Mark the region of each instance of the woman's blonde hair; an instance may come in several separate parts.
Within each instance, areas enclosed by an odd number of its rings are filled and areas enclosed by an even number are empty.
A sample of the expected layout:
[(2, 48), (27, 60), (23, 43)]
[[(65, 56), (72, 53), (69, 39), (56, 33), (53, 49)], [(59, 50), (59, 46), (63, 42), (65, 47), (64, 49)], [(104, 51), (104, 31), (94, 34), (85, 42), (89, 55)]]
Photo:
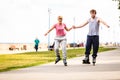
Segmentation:
[(58, 16), (58, 19), (63, 19), (63, 17), (62, 16)]

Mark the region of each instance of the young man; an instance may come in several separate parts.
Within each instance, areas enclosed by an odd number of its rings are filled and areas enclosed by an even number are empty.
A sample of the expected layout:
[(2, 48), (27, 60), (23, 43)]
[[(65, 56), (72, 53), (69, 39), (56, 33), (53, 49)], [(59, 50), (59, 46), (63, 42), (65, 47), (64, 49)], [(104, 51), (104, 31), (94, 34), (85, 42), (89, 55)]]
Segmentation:
[(66, 38), (66, 34), (65, 30), (68, 31), (69, 31), (73, 28), (69, 28), (69, 30), (66, 25), (67, 24), (62, 23), (63, 18), (61, 17), (63, 16), (58, 16), (58, 23), (55, 24), (55, 26), (54, 24), (52, 28), (48, 30), (48, 31), (45, 35), (45, 36), (54, 29), (56, 30), (55, 44), (54, 49), (55, 49), (56, 57), (57, 57), (55, 61), (55, 64), (59, 62), (61, 60), (59, 50), (60, 43), (61, 44), (63, 56), (63, 62), (66, 67), (67, 65), (67, 60), (66, 62), (67, 57), (66, 53), (67, 55), (66, 50), (66, 43), (67, 39)]
[(91, 47), (93, 47), (93, 55), (92, 53), (93, 60), (92, 61), (94, 66), (96, 62), (97, 53), (99, 48), (99, 27), (100, 23), (104, 24), (105, 26), (109, 28), (109, 25), (108, 25), (101, 19), (97, 17), (96, 16), (96, 12), (97, 14), (96, 10), (93, 9), (91, 10), (90, 11), (91, 18), (87, 20), (84, 24), (77, 27), (73, 26), (74, 29), (79, 28), (81, 28), (87, 25), (88, 23), (89, 25), (89, 31), (87, 37), (86, 49), (85, 54), (85, 58), (83, 60), (83, 64), (90, 64), (89, 60), (90, 50), (91, 52)]

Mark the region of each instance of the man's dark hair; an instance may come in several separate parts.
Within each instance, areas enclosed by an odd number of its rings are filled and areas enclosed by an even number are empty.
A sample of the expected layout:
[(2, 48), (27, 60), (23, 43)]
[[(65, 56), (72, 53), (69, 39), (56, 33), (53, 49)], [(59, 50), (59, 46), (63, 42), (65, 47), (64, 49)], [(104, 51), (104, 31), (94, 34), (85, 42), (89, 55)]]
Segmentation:
[(97, 14), (96, 10), (94, 9), (92, 9), (91, 11), (90, 9), (90, 13), (94, 13)]

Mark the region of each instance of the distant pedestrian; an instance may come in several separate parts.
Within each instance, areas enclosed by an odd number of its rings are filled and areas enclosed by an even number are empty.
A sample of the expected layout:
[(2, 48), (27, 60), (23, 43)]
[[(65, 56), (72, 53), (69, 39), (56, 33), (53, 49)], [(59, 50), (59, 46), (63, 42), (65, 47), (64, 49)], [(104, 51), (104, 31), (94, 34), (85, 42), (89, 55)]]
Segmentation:
[(57, 57), (55, 61), (55, 64), (59, 62), (61, 60), (59, 50), (60, 43), (61, 44), (63, 56), (63, 62), (66, 67), (67, 65), (67, 60), (66, 62), (67, 57), (66, 46), (67, 39), (66, 38), (66, 34), (65, 30), (68, 31), (69, 31), (73, 28), (69, 28), (69, 30), (66, 25), (67, 24), (62, 23), (63, 18), (61, 17), (63, 16), (58, 16), (58, 23), (55, 24), (55, 26), (54, 24), (52, 28), (48, 30), (48, 31), (45, 35), (45, 36), (54, 29), (56, 30), (55, 44), (54, 49), (55, 49), (56, 57)]
[(75, 26), (73, 26), (74, 30), (76, 28), (81, 28), (87, 25), (88, 23), (89, 25), (89, 31), (87, 37), (86, 49), (85, 54), (85, 58), (83, 59), (83, 63), (86, 64), (90, 64), (89, 59), (90, 52), (92, 47), (93, 47), (93, 51), (92, 58), (93, 56), (93, 61), (92, 61), (95, 66), (97, 54), (99, 47), (99, 27), (100, 23), (104, 24), (105, 26), (109, 28), (110, 26), (105, 23), (101, 18), (96, 17), (96, 12), (97, 14), (96, 10), (92, 9), (91, 11), (90, 9), (91, 18), (88, 19), (84, 24), (77, 27)]
[(37, 53), (38, 50), (38, 47), (40, 42), (38, 38), (36, 38), (34, 42), (35, 42), (35, 47), (34, 47)]

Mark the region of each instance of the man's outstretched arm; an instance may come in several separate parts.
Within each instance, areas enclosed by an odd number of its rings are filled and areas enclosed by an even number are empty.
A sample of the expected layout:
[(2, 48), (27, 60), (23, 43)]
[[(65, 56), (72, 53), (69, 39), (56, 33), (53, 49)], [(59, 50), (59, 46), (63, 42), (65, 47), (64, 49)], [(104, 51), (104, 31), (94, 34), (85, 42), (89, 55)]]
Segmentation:
[(81, 28), (85, 26), (90, 22), (86, 21), (85, 23), (79, 26), (73, 26), (74, 29), (79, 28)]
[(99, 18), (98, 20), (107, 27), (110, 28), (110, 26), (105, 22), (101, 19)]

